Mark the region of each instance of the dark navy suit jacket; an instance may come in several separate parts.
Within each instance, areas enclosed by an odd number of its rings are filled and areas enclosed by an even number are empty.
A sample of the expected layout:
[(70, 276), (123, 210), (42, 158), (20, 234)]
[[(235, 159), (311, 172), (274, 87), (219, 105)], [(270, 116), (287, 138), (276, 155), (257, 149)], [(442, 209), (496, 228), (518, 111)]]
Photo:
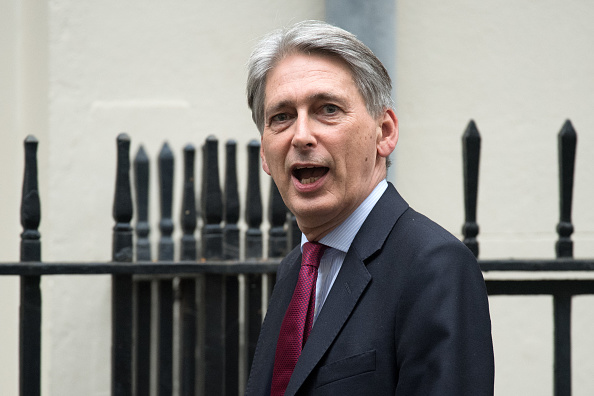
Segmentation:
[[(285, 395), (374, 395), (434, 395), (477, 396), (493, 394), (494, 366), (490, 319), (485, 284), (474, 256), (459, 240), (427, 218), (411, 209), (391, 183), (360, 229), (345, 258), (343, 265), (315, 323), (288, 385)], [(284, 259), (279, 268), (277, 280), (259, 338), (246, 391), (247, 396), (269, 395), (277, 340), (282, 321), (297, 281), (301, 258), (300, 248), (296, 248)]]

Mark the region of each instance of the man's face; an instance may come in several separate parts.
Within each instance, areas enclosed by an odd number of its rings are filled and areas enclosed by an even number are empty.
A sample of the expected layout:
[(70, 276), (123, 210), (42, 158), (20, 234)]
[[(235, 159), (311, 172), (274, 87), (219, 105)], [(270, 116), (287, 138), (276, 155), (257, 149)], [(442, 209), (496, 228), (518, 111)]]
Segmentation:
[(269, 73), (266, 84), (264, 110), (265, 125), (262, 137), (261, 154), (264, 170), (272, 176), (287, 206), (296, 217), (300, 228), (310, 240), (318, 240), (344, 221), (370, 193), (380, 180), (385, 177), (385, 157), (393, 150), (397, 139), (397, 122), (392, 110), (387, 110), (377, 120), (371, 116), (346, 64), (332, 57), (317, 55), (292, 54), (280, 61)]

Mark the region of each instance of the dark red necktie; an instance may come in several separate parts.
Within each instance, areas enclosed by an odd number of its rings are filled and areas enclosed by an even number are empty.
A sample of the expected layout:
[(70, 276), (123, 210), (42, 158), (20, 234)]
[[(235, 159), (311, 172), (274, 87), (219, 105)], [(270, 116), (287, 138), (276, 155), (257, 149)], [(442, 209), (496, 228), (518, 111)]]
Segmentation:
[(282, 323), (277, 344), (271, 389), (271, 396), (283, 396), (302, 349), (306, 342), (312, 327), (315, 307), (316, 283), (320, 260), (327, 246), (314, 242), (308, 242), (303, 245), (302, 262), (296, 287)]

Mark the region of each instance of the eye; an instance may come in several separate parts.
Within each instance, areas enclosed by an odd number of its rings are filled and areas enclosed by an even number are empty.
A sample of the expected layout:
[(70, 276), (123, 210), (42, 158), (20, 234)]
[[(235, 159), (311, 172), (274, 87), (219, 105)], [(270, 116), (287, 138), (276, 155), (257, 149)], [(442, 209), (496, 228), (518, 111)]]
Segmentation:
[(323, 106), (322, 110), (325, 114), (329, 114), (329, 115), (337, 113), (339, 109), (338, 106), (331, 104), (327, 104)]
[(274, 123), (287, 121), (289, 118), (288, 114), (284, 113), (280, 113), (280, 114), (275, 115), (270, 119), (270, 123)]
[(268, 119), (268, 123), (267, 127), (275, 131), (280, 131), (286, 129), (291, 123), (295, 116), (288, 112), (281, 112), (283, 113), (278, 113), (272, 116)]

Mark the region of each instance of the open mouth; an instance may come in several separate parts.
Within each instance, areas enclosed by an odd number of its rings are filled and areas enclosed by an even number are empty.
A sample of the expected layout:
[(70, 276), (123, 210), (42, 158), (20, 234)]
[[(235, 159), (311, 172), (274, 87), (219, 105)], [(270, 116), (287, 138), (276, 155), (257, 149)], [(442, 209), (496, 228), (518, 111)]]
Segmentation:
[(329, 171), (329, 167), (322, 167), (309, 166), (305, 167), (299, 167), (295, 168), (292, 172), (293, 175), (300, 183), (304, 185), (313, 183), (317, 181)]

